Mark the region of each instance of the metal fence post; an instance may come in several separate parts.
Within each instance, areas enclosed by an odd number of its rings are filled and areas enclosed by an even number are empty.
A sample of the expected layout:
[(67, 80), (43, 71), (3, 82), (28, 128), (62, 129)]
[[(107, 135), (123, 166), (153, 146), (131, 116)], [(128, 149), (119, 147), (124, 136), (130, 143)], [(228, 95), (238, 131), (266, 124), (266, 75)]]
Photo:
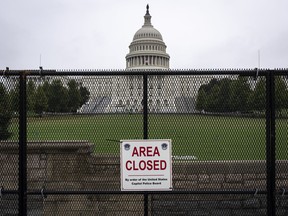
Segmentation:
[(19, 94), (19, 163), (19, 177), (18, 181), (19, 193), (19, 199), (18, 203), (19, 211), (19, 215), (27, 215), (27, 132), (26, 134), (27, 128), (27, 115), (26, 104), (27, 100), (26, 95), (26, 73), (24, 72), (20, 73)]
[(148, 139), (148, 77), (145, 73), (143, 76), (143, 137), (144, 139)]
[(26, 72), (21, 72), (20, 74), (19, 85), (20, 86), (19, 91), (19, 162), (18, 160), (19, 166), (19, 170), (18, 189), (19, 193), (18, 202), (18, 207), (19, 215), (21, 215), (26, 216), (27, 214), (27, 132), (26, 134), (27, 128), (27, 119), (26, 100), (27, 102), (26, 93)]
[[(144, 139), (148, 139), (148, 78), (147, 74), (144, 74), (143, 77), (143, 137)], [(148, 216), (148, 193), (144, 193), (144, 216)]]
[(275, 184), (276, 186), (275, 179), (275, 81), (273, 71), (269, 70), (266, 75), (266, 159), (267, 183), (266, 188), (267, 186), (267, 215), (271, 216), (275, 216), (276, 214), (276, 206), (275, 201), (276, 203), (275, 194)]

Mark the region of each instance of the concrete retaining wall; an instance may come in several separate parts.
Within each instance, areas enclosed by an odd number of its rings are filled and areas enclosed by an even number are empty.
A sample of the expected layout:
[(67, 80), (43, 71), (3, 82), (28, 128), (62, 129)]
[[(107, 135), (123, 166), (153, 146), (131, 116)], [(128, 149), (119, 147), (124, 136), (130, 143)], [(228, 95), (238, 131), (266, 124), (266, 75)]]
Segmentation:
[[(86, 142), (56, 141), (52, 142), (28, 142), (28, 159), (27, 163), (28, 169), (28, 191), (39, 191), (44, 187), (48, 190), (120, 190), (120, 161), (119, 156), (111, 155), (93, 155), (93, 144)], [(197, 161), (173, 160), (173, 190), (221, 190), (225, 189), (238, 190), (266, 190), (266, 166), (265, 161)], [(266, 195), (254, 195), (177, 195), (149, 195), (149, 210), (151, 215), (232, 215), (266, 215)], [(100, 195), (50, 195), (43, 200), (41, 196), (28, 196), (28, 207), (30, 215), (94, 215), (100, 214), (107, 215), (143, 215), (143, 195)], [(0, 185), (6, 190), (16, 190), (18, 186), (18, 144), (13, 142), (0, 142)], [(0, 201), (0, 215), (12, 215), (17, 213), (17, 195), (4, 195)], [(277, 188), (288, 188), (288, 161), (277, 161)], [(277, 196), (277, 207), (278, 215), (288, 215), (288, 196)]]

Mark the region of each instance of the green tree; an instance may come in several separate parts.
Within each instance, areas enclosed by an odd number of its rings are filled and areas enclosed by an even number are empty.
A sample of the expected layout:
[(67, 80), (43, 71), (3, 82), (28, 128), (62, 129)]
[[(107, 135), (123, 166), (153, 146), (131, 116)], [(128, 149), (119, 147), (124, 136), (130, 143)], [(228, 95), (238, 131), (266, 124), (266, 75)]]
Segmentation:
[(220, 88), (218, 84), (215, 84), (211, 89), (209, 93), (208, 92), (207, 101), (207, 106), (206, 110), (210, 112), (215, 112), (219, 111), (219, 100), (218, 100), (219, 98)]
[(279, 113), (280, 117), (282, 113), (282, 109), (288, 108), (288, 92), (287, 87), (284, 80), (284, 77), (279, 76), (275, 76), (275, 108), (278, 113)]
[(234, 111), (245, 112), (249, 111), (249, 103), (248, 105), (249, 98), (252, 93), (250, 86), (246, 77), (238, 77), (238, 79), (232, 82), (231, 85), (231, 111)]
[(73, 79), (69, 81), (67, 85), (68, 87), (67, 96), (68, 94), (67, 101), (67, 107), (69, 112), (76, 112), (79, 107), (80, 107), (81, 97), (80, 92), (78, 88), (78, 83)]
[(200, 110), (204, 109), (210, 112), (234, 112), (236, 111), (245, 112), (249, 111), (248, 100), (250, 97), (252, 91), (248, 82), (248, 79), (243, 77), (238, 77), (238, 80), (232, 80), (228, 78), (224, 78), (219, 80), (215, 79), (211, 79), (209, 83), (201, 86), (198, 91), (196, 102), (196, 109)]
[(56, 79), (58, 80), (53, 80), (51, 84), (49, 85), (48, 102), (48, 110), (51, 112), (67, 112), (67, 90), (63, 85), (61, 81), (62, 80)]
[(81, 98), (80, 103), (80, 107), (84, 104), (89, 100), (90, 93), (87, 88), (82, 85), (82, 83), (80, 83), (79, 91), (80, 91)]
[(226, 78), (222, 79), (218, 82), (219, 89), (219, 92), (217, 96), (215, 94), (215, 97), (219, 97), (216, 99), (217, 103), (215, 109), (219, 112), (230, 112), (231, 110), (231, 87), (230, 87), (232, 82), (230, 79)]
[(251, 106), (252, 110), (260, 111), (260, 112), (265, 110), (266, 108), (266, 86), (265, 79), (264, 77), (260, 77), (258, 82), (257, 83), (253, 92), (249, 100), (250, 108)]
[(207, 95), (204, 89), (203, 87), (202, 89), (202, 85), (199, 89), (196, 101), (196, 110), (201, 111), (201, 110), (205, 110), (206, 108), (206, 103)]
[(31, 79), (30, 79), (27, 84), (27, 110), (29, 111), (33, 111), (34, 109), (35, 99), (35, 95), (36, 89), (34, 81)]
[(43, 91), (46, 96), (48, 102), (48, 106), (42, 111), (53, 112), (76, 112), (82, 105), (88, 101), (90, 93), (89, 92), (86, 87), (82, 87), (82, 83), (78, 84), (74, 79), (70, 80), (67, 84), (66, 88), (61, 81), (62, 80), (56, 79), (58, 80), (53, 80), (50, 84), (47, 80), (43, 83), (42, 88)]
[(45, 110), (43, 111), (50, 112), (51, 112), (51, 110), (49, 106), (49, 102), (51, 99), (50, 100), (51, 95), (50, 90), (50, 83), (46, 80), (45, 80), (42, 86), (41, 86), (45, 95), (47, 99), (47, 106)]
[(18, 84), (13, 88), (15, 89), (10, 90), (9, 94), (10, 102), (10, 107), (11, 111), (15, 112), (19, 112), (19, 84)]
[(40, 115), (41, 117), (43, 113), (43, 112), (47, 110), (48, 106), (48, 100), (46, 94), (45, 94), (43, 86), (38, 86), (38, 87), (35, 94), (35, 95), (34, 112)]
[(9, 125), (12, 117), (12, 113), (10, 108), (9, 107), (9, 97), (6, 89), (2, 83), (0, 83), (0, 140), (4, 140), (8, 139), (11, 135), (11, 134), (9, 131)]
[(196, 101), (196, 109), (199, 110), (214, 111), (213, 108), (214, 107), (213, 100), (211, 94), (213, 88), (218, 84), (218, 80), (214, 78), (207, 84), (201, 85), (198, 91), (198, 93)]

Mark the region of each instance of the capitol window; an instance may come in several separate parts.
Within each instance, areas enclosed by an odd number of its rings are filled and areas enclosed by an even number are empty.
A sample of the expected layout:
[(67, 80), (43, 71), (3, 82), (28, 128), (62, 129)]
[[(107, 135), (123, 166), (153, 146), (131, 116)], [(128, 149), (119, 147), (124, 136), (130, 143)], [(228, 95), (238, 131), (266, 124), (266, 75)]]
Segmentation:
[(168, 106), (168, 100), (166, 98), (164, 101), (164, 105), (167, 106)]

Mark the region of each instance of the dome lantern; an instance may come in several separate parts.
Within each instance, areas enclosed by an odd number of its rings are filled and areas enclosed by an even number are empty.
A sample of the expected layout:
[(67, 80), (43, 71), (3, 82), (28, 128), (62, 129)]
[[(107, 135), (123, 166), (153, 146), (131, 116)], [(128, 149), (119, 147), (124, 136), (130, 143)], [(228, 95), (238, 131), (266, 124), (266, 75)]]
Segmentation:
[(151, 15), (149, 13), (149, 4), (147, 4), (146, 9), (146, 13), (144, 17), (144, 23), (143, 28), (145, 26), (149, 26), (153, 27), (151, 24)]

